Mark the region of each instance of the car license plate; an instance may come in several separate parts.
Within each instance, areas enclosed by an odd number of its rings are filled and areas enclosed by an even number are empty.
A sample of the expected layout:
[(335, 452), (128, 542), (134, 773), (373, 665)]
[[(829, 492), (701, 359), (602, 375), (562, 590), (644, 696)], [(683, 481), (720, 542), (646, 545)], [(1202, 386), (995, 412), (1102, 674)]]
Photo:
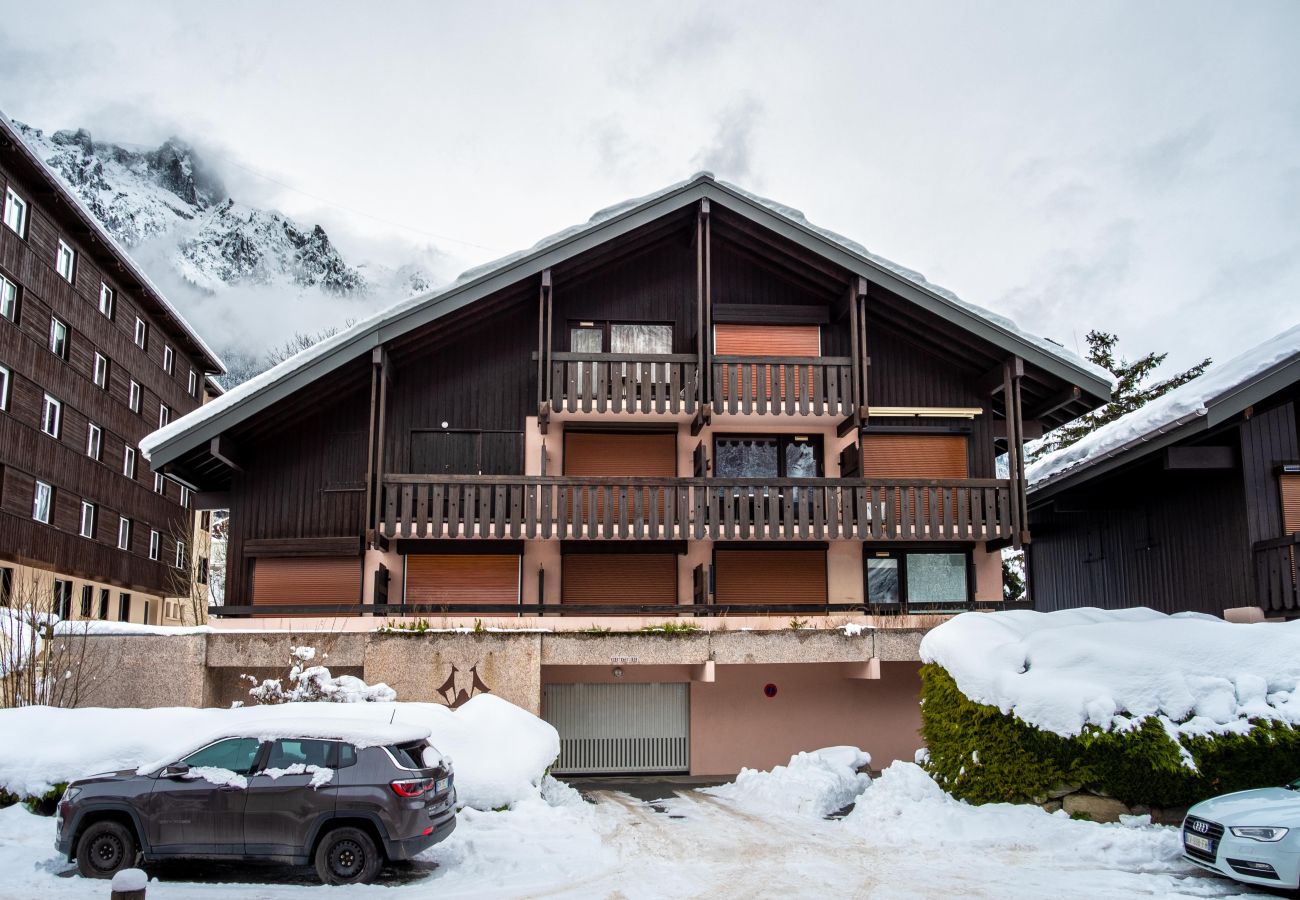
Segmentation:
[(440, 793), (446, 790), (449, 784), (449, 778), (444, 778), (442, 779), (438, 779), (435, 783), (435, 793)]
[(1185, 845), (1203, 852), (1208, 853), (1212, 851), (1212, 840), (1195, 835), (1189, 834), (1185, 836)]

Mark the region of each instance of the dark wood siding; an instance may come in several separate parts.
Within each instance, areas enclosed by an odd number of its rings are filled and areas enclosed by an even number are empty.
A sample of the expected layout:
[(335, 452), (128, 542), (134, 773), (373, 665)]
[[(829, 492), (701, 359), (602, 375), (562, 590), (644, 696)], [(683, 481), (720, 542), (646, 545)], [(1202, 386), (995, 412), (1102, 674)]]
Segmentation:
[(1284, 534), (1278, 468), (1282, 463), (1300, 460), (1300, 450), (1297, 446), (1297, 431), (1294, 403), (1289, 401), (1256, 414), (1241, 424), (1241, 454), (1244, 495), (1247, 499), (1247, 533), (1251, 543), (1278, 537)]
[[(0, 364), (11, 370), (10, 409), (0, 413), (0, 463), (4, 468), (0, 493), (0, 557), (160, 595), (173, 587), (168, 561), (174, 558), (173, 534), (183, 530), (189, 514), (179, 505), (180, 487), (168, 481), (162, 496), (153, 492), (153, 476), (143, 459), (138, 459), (135, 479), (123, 475), (123, 451), (158, 427), (160, 403), (168, 406), (173, 420), (200, 405), (188, 392), (188, 374), (203, 369), (183, 348), (189, 339), (171, 332), (118, 278), (117, 258), (101, 244), (84, 240), (84, 230), (73, 220), (65, 203), (51, 202), (48, 188), (21, 177), (9, 164), (8, 155), (0, 155), (0, 197), (10, 184), (30, 204), (27, 234), (22, 238), (0, 226), (0, 272), (19, 286), (19, 321), (0, 320)], [(38, 478), (55, 486), (55, 514), (49, 526), (32, 521), (32, 489)], [(62, 428), (58, 440), (40, 433), (41, 405), (46, 392), (62, 403)], [(50, 316), (56, 316), (70, 328), (66, 360), (49, 352)], [(60, 238), (77, 252), (74, 284), (69, 284), (54, 268)], [(83, 498), (98, 505), (98, 523), (93, 540), (78, 535), (80, 504)], [(85, 455), (89, 422), (103, 429), (102, 450), (99, 462)], [(131, 550), (117, 550), (117, 521), (120, 514), (134, 521)], [(109, 360), (109, 386), (105, 391), (92, 383), (96, 350)], [(108, 319), (97, 310), (101, 282), (115, 291), (114, 318)], [(133, 332), (137, 314), (148, 322), (150, 336), (145, 350), (134, 345)], [(139, 414), (127, 407), (130, 380), (140, 383), (144, 397)], [(159, 562), (148, 560), (149, 529), (157, 529), (163, 536)], [(174, 351), (173, 372), (163, 371), (164, 346)]]

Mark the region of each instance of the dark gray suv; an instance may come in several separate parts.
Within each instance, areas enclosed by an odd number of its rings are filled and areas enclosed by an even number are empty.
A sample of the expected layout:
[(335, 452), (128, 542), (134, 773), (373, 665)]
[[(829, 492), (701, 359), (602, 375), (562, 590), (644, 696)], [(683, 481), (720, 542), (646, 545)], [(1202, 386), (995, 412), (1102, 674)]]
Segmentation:
[(180, 858), (255, 859), (314, 866), (325, 884), (373, 882), (386, 860), (406, 860), (449, 835), (456, 825), (452, 767), (429, 743), (427, 729), (365, 723), (358, 729), (327, 721), (306, 730), (290, 719), (274, 728), (274, 737), (255, 731), (225, 735), (168, 764), (98, 775), (72, 782), (58, 805), (57, 851), (76, 861), (82, 876), (104, 878), (138, 862)]

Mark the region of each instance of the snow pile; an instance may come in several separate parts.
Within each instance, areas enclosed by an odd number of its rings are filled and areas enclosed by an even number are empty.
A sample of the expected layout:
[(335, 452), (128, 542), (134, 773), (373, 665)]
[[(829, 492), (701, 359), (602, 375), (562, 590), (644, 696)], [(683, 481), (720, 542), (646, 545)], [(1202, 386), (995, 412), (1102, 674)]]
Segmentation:
[(1211, 405), (1281, 368), (1300, 362), (1300, 325), (1296, 325), (1273, 338), (1224, 363), (1213, 365), (1202, 375), (1087, 435), (1075, 443), (1049, 454), (1027, 468), (1026, 475), (1031, 485), (1038, 485), (1072, 468), (1117, 452), (1133, 444), (1151, 440), (1188, 420), (1207, 415)]
[(258, 704), (276, 704), (292, 702), (331, 702), (340, 703), (391, 702), (396, 700), (396, 692), (383, 682), (371, 685), (353, 675), (333, 676), (328, 667), (306, 665), (315, 658), (316, 651), (313, 646), (290, 647), (291, 668), (288, 676), (293, 687), (286, 690), (281, 679), (266, 679), (259, 683), (254, 676), (241, 676), (254, 685), (248, 693)]
[(190, 626), (162, 626), (139, 623), (97, 620), (59, 621), (54, 628), (55, 635), (73, 635), (162, 636), (186, 636), (211, 633), (214, 629), (208, 625)]
[(188, 780), (203, 780), (216, 786), (229, 786), (241, 789), (246, 789), (248, 785), (247, 777), (225, 768), (209, 766), (199, 766), (188, 769), (182, 777)]
[(703, 789), (704, 793), (711, 794), (751, 811), (786, 815), (792, 813), (820, 818), (847, 806), (871, 785), (870, 775), (857, 771), (870, 765), (870, 755), (855, 747), (839, 746), (795, 754), (787, 765), (764, 771), (743, 768), (732, 783)]
[(1267, 719), (1300, 726), (1300, 622), (1235, 624), (1206, 616), (1167, 615), (1145, 608), (1105, 610), (1087, 608), (1046, 613), (1017, 611), (962, 614), (930, 630), (920, 645), (921, 660), (943, 666), (966, 696), (1062, 736), (1078, 735), (1086, 724), (1121, 730), (1135, 727), (1147, 716), (1156, 716), (1172, 736), (1250, 731), (1249, 719)]
[(1027, 851), (1059, 854), (1075, 866), (1082, 857), (1111, 867), (1133, 871), (1168, 871), (1178, 869), (1181, 849), (1177, 829), (1154, 826), (1136, 827), (1119, 824), (1101, 824), (1072, 820), (1064, 811), (1050, 814), (1035, 806), (1015, 804), (971, 805), (950, 796), (918, 765), (896, 762), (889, 766), (862, 796), (842, 822), (844, 828), (876, 844), (911, 849), (923, 846), (928, 857), (939, 857), (946, 852), (959, 852), (984, 846), (993, 849), (1022, 848)]
[(99, 773), (133, 769), (152, 772), (221, 736), (314, 737), (347, 740), (360, 746), (428, 739), (453, 763), (460, 802), (486, 810), (538, 796), (545, 772), (559, 755), (559, 737), (553, 726), (492, 694), (478, 695), (456, 710), (428, 703), (368, 703), (364, 704), (302, 703), (227, 709), (162, 708), (126, 709), (27, 707), (0, 711), (0, 788), (21, 796), (42, 796), (56, 784)]
[(148, 876), (143, 870), (136, 868), (129, 868), (118, 871), (112, 878), (110, 888), (113, 893), (127, 893), (147, 890)]
[(296, 763), (284, 768), (266, 768), (260, 773), (274, 780), (289, 775), (312, 774), (309, 786), (316, 789), (332, 781), (334, 773), (333, 768), (315, 765), (308, 765), (301, 763)]

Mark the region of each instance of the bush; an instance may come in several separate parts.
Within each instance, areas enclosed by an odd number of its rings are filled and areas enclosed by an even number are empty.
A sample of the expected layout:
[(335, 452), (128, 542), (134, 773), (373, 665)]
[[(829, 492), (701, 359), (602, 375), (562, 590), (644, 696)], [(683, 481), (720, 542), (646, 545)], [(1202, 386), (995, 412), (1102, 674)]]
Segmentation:
[(922, 734), (930, 750), (926, 768), (947, 791), (970, 802), (1041, 802), (1053, 789), (1073, 784), (1131, 805), (1184, 806), (1214, 795), (1249, 788), (1283, 784), (1300, 777), (1300, 729), (1269, 721), (1255, 721), (1249, 734), (1184, 737), (1176, 743), (1153, 716), (1131, 731), (1107, 731), (1088, 725), (1080, 735), (1068, 738), (1040, 729), (988, 705), (976, 703), (961, 693), (951, 675), (939, 665), (922, 666)]

